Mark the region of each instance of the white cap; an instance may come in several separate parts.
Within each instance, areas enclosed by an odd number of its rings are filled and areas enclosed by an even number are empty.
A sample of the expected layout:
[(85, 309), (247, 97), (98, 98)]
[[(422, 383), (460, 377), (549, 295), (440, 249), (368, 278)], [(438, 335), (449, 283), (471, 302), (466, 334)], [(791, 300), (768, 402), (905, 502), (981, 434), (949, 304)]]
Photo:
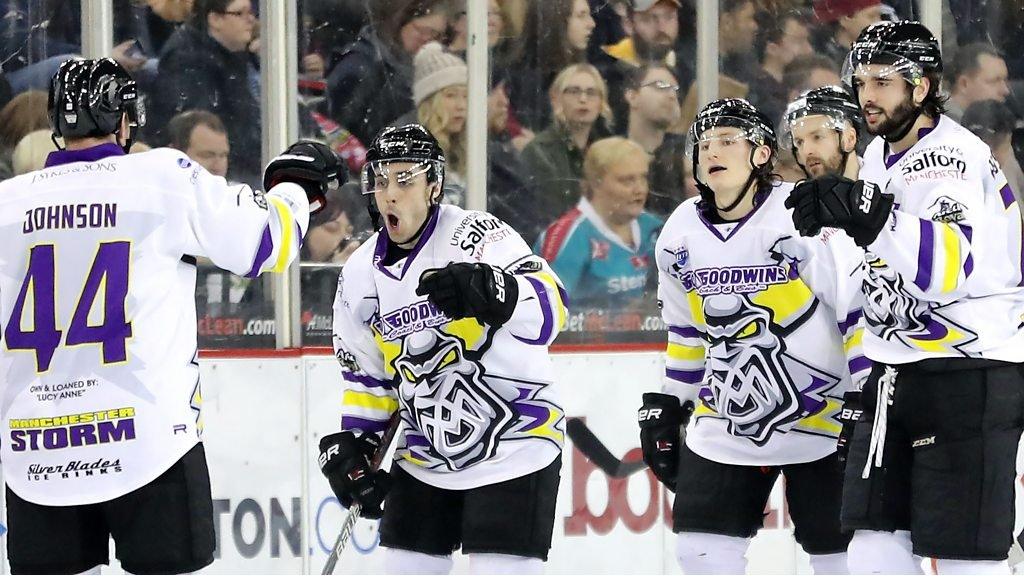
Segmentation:
[(414, 70), (413, 99), (416, 106), (433, 94), (447, 87), (455, 85), (464, 85), (468, 83), (468, 71), (465, 62), (457, 56), (445, 51), (441, 44), (436, 42), (431, 42), (426, 44), (419, 50), (414, 59)]

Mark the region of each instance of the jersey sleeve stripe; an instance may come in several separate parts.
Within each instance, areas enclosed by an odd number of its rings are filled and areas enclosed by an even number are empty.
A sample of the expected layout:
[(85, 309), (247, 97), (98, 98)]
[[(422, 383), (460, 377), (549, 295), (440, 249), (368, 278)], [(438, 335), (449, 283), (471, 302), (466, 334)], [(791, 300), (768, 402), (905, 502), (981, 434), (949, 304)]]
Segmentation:
[(942, 292), (950, 292), (956, 289), (961, 269), (960, 244), (960, 239), (950, 224), (942, 224), (941, 229), (944, 264), (942, 287)]
[(557, 326), (559, 330), (564, 329), (566, 323), (566, 319), (568, 303), (568, 296), (565, 290), (558, 283), (550, 273), (542, 271), (528, 275), (536, 278), (546, 285), (556, 297), (557, 301), (555, 303), (558, 313), (558, 321)]
[(377, 379), (371, 376), (363, 374), (357, 374), (347, 371), (342, 373), (342, 378), (346, 381), (360, 384), (367, 388), (383, 388), (387, 390), (391, 390), (392, 386), (390, 382), (383, 380)]
[(858, 309), (850, 312), (846, 318), (846, 319), (838, 323), (838, 328), (843, 335), (847, 334), (850, 330), (852, 328), (856, 326), (862, 317), (862, 311)]
[(384, 411), (390, 413), (398, 408), (398, 403), (397, 399), (390, 396), (379, 396), (366, 392), (360, 392), (352, 390), (346, 390), (343, 395), (343, 405), (348, 406)]
[(382, 420), (370, 419), (347, 415), (342, 417), (341, 424), (342, 430), (349, 430), (358, 429), (366, 432), (377, 433), (382, 432), (387, 428), (388, 420)]
[(554, 328), (554, 322), (550, 300), (543, 282), (528, 275), (526, 279), (534, 289), (538, 297), (538, 302), (541, 308), (542, 316), (542, 324), (538, 338), (534, 339), (523, 338), (517, 335), (514, 337), (525, 344), (546, 344), (552, 336)]
[(285, 203), (281, 200), (272, 196), (266, 196), (267, 200), (275, 209), (278, 215), (282, 234), (281, 246), (278, 252), (278, 257), (270, 271), (278, 273), (283, 272), (287, 267), (290, 260), (291, 253), (294, 242), (296, 224), (290, 210)]
[(871, 367), (871, 361), (863, 355), (853, 357), (849, 360), (848, 364), (851, 375), (864, 370), (869, 370)]
[(1009, 184), (1005, 184), (999, 191), (1000, 196), (1004, 205), (1004, 209), (1009, 210), (1014, 203), (1015, 199), (1013, 192)]
[(697, 384), (702, 382), (704, 374), (704, 369), (694, 370), (679, 370), (666, 368), (666, 377), (676, 381), (688, 384)]
[(265, 226), (251, 269), (245, 276), (249, 278), (254, 278), (258, 276), (263, 265), (270, 256), (273, 250), (273, 242), (269, 223)]
[(700, 338), (701, 334), (699, 330), (690, 326), (672, 326), (671, 324), (668, 328), (669, 332), (676, 334), (684, 338)]
[(683, 361), (702, 361), (705, 357), (705, 348), (702, 346), (689, 346), (673, 343), (669, 343), (667, 347), (667, 355), (669, 359)]
[(934, 232), (931, 222), (923, 219), (919, 219), (920, 227), (920, 232), (918, 256), (918, 269), (913, 283), (922, 291), (927, 291), (931, 281), (933, 263), (934, 239)]

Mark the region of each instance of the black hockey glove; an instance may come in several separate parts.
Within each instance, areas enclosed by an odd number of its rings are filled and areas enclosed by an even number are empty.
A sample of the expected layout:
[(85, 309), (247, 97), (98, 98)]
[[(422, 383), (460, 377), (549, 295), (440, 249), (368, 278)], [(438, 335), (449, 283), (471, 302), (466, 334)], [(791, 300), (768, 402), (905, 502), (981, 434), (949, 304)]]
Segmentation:
[(838, 439), (837, 446), (837, 451), (840, 463), (845, 464), (849, 449), (849, 443), (852, 438), (855, 425), (860, 418), (863, 411), (863, 407), (861, 401), (861, 391), (852, 390), (844, 393), (844, 399), (842, 408), (837, 418), (842, 426)]
[(361, 516), (372, 519), (381, 518), (384, 499), (390, 485), (390, 475), (384, 470), (372, 470), (370, 462), (376, 452), (380, 447), (380, 438), (375, 434), (363, 432), (358, 438), (349, 430), (321, 437), (318, 462), (322, 472), (327, 478), (334, 494), (347, 509), (356, 501), (362, 506)]
[(694, 409), (694, 403), (687, 401), (681, 406), (677, 397), (660, 393), (643, 393), (643, 405), (638, 413), (641, 445), (643, 459), (655, 475), (666, 487), (674, 492), (678, 470), (680, 447), (683, 441), (683, 433), (680, 427), (685, 427)]
[(518, 300), (518, 285), (514, 276), (499, 269), (483, 263), (452, 263), (444, 268), (426, 271), (421, 277), (415, 293), (420, 296), (426, 296), (443, 312), (452, 319), (472, 317), (493, 326), (500, 326), (511, 318)]
[(830, 175), (805, 181), (796, 185), (785, 202), (785, 207), (792, 209), (793, 224), (803, 236), (816, 236), (824, 226), (842, 228), (860, 247), (866, 247), (874, 242), (890, 215), (894, 201), (894, 195), (882, 192), (875, 184), (859, 180), (854, 181), (841, 176)]
[(344, 169), (337, 156), (329, 146), (316, 141), (300, 140), (288, 147), (285, 152), (271, 160), (265, 170), (263, 181), (264, 191), (268, 191), (275, 185), (282, 182), (291, 182), (299, 185), (305, 190), (310, 206), (310, 214), (316, 214), (327, 206), (326, 193), (343, 185), (347, 177)]

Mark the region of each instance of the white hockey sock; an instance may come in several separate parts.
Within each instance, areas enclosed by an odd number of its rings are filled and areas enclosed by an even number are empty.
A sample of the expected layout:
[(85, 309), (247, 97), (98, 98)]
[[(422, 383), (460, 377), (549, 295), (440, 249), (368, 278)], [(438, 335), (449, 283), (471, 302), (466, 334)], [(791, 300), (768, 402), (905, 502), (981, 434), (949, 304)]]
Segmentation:
[(745, 574), (747, 562), (745, 555), (751, 539), (699, 532), (682, 532), (677, 535), (676, 558), (684, 574)]
[(846, 551), (841, 553), (825, 554), (815, 554), (809, 555), (810, 562), (814, 575), (842, 575), (849, 574), (848, 565), (848, 557)]
[(521, 574), (528, 575), (543, 574), (544, 563), (541, 559), (504, 554), (486, 553), (470, 553), (469, 557), (470, 561), (470, 574)]
[(848, 568), (850, 574), (923, 574), (919, 560), (916, 561), (912, 551), (912, 545), (909, 531), (898, 531), (892, 532), (864, 530), (856, 530), (848, 548)]
[(386, 573), (391, 574), (448, 574), (452, 571), (453, 561), (451, 556), (437, 556), (406, 550), (394, 548), (387, 548), (385, 552), (384, 564)]
[(939, 575), (953, 574), (976, 575), (1007, 575), (1012, 574), (1007, 561), (978, 561), (943, 559), (936, 559), (937, 571)]

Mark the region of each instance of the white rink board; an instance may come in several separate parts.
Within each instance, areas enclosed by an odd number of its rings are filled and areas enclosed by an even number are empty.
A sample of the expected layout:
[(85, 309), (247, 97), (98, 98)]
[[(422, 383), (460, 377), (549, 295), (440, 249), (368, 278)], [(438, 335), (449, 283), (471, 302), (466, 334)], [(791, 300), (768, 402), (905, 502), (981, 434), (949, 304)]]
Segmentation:
[[(317, 443), (323, 434), (338, 430), (341, 396), (340, 369), (331, 355), (299, 358), (222, 359), (202, 360), (204, 438), (211, 474), (218, 541), (218, 559), (201, 573), (214, 574), (269, 573), (319, 573), (344, 514), (316, 466)], [(674, 538), (670, 528), (670, 494), (659, 487), (649, 472), (642, 470), (625, 479), (613, 480), (591, 465), (577, 450), (565, 451), (553, 546), (546, 570), (548, 574), (680, 573), (674, 559)], [(616, 457), (640, 458), (636, 414), (642, 392), (657, 389), (664, 361), (660, 353), (557, 354), (554, 359), (562, 401), (568, 415), (585, 417), (588, 426)], [(749, 555), (751, 573), (810, 573), (806, 558), (793, 541), (782, 511), (781, 485), (775, 487), (765, 528), (753, 542)], [(375, 522), (361, 521), (337, 569), (337, 573), (383, 573), (383, 552), (377, 547)], [(455, 573), (467, 573), (468, 559), (457, 553)], [(116, 564), (103, 572), (121, 573)]]

